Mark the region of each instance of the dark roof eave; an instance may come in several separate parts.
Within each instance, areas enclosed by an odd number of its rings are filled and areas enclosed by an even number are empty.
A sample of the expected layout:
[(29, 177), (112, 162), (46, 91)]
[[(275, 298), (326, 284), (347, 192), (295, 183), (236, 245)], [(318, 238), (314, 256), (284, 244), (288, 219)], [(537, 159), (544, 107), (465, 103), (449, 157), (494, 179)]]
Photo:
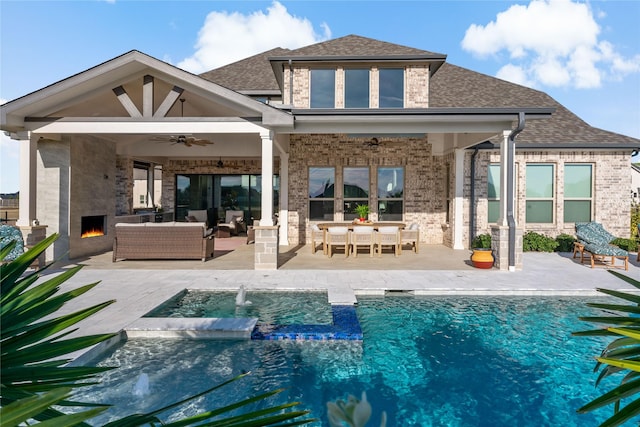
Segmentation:
[(311, 56), (297, 55), (285, 56), (279, 56), (269, 57), (268, 60), (272, 62), (287, 62), (290, 60), (298, 62), (338, 62), (347, 61), (370, 62), (414, 61), (422, 60), (427, 61), (445, 61), (448, 55), (438, 54), (415, 54), (413, 55), (333, 55)]
[(578, 142), (572, 143), (518, 143), (516, 139), (516, 148), (519, 149), (541, 150), (548, 149), (583, 149), (587, 150), (596, 149), (602, 149), (611, 150), (620, 149), (629, 150), (640, 149), (640, 145), (631, 142), (593, 143)]
[(421, 115), (430, 116), (440, 115), (444, 116), (459, 115), (516, 115), (523, 111), (527, 117), (527, 115), (537, 118), (548, 117), (555, 112), (556, 108), (550, 107), (496, 108), (461, 108), (456, 107), (452, 108), (400, 108), (356, 109), (292, 109), (291, 112), (296, 116), (335, 116), (339, 117), (346, 116), (409, 116)]

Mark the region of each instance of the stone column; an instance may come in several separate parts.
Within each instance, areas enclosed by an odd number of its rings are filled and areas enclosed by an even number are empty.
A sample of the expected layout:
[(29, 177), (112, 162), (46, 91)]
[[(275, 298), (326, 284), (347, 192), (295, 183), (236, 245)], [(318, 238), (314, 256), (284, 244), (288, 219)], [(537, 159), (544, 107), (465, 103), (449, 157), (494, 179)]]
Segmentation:
[(454, 196), (453, 223), (453, 249), (464, 249), (465, 246), (463, 240), (464, 217), (463, 213), (464, 199), (464, 181), (465, 175), (464, 166), (465, 150), (460, 149), (456, 149), (454, 154), (455, 164), (455, 191)]
[(278, 247), (278, 232), (279, 226), (261, 226), (263, 225), (254, 227), (255, 232), (254, 267), (255, 270), (277, 270), (278, 266), (278, 256), (279, 252)]
[(288, 153), (280, 152), (280, 181), (279, 204), (280, 208), (279, 213), (278, 225), (280, 225), (279, 238), (280, 245), (288, 245), (288, 197), (289, 199), (288, 190), (288, 171), (289, 157)]
[[(506, 226), (495, 225), (491, 227), (492, 249), (495, 259), (494, 267), (505, 271), (509, 270), (509, 227)], [(523, 229), (519, 227), (516, 230), (515, 270), (522, 270), (523, 266)]]
[(30, 132), (25, 132), (17, 135), (20, 140), (20, 182), (19, 217), (16, 223), (17, 227), (29, 227), (33, 225), (33, 222), (36, 218), (36, 191), (37, 167), (36, 163), (37, 155), (37, 141), (31, 138)]
[[(46, 225), (34, 225), (32, 226), (20, 226), (19, 228), (22, 233), (24, 241), (25, 248), (29, 249), (46, 238)], [(46, 261), (45, 258), (45, 250), (37, 259), (38, 268), (44, 267)]]
[(260, 226), (273, 226), (273, 141), (271, 132), (267, 131), (263, 133), (259, 133), (262, 141), (262, 179), (261, 208), (262, 216), (260, 222)]
[[(513, 162), (511, 166), (515, 168), (515, 155), (509, 156), (509, 150), (515, 150), (515, 143), (509, 140), (512, 130), (505, 130), (503, 133), (503, 140), (501, 144), (500, 157), (500, 213), (498, 221), (496, 225), (491, 227), (492, 243), (492, 247), (495, 258), (495, 266), (501, 270), (509, 271), (522, 270), (523, 264), (523, 229), (516, 224), (515, 235), (515, 246), (514, 251), (515, 255), (514, 266), (509, 266), (509, 252), (510, 248), (508, 219), (507, 214), (508, 210), (514, 211), (514, 206), (508, 206), (509, 201), (515, 204), (515, 173), (512, 179), (512, 186), (509, 185), (507, 170), (509, 166), (510, 156)], [(512, 194), (507, 190), (510, 186), (513, 189)]]

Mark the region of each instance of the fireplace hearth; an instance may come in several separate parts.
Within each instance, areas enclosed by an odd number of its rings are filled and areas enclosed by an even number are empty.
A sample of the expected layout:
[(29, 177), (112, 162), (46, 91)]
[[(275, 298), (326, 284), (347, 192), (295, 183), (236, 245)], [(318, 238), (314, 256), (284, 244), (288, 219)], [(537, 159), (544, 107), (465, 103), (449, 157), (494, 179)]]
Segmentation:
[(95, 216), (81, 216), (81, 238), (86, 238), (104, 236), (106, 233), (106, 215), (99, 215)]

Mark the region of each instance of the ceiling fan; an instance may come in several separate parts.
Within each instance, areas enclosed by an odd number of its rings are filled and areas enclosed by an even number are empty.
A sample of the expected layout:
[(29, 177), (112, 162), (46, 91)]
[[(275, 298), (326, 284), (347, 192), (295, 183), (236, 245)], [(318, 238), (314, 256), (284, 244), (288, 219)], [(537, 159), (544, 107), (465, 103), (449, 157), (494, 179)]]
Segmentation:
[(189, 135), (179, 135), (175, 136), (171, 135), (164, 136), (160, 135), (152, 138), (152, 141), (162, 142), (166, 142), (174, 144), (182, 144), (188, 147), (195, 146), (203, 146), (215, 144), (211, 140), (197, 138)]

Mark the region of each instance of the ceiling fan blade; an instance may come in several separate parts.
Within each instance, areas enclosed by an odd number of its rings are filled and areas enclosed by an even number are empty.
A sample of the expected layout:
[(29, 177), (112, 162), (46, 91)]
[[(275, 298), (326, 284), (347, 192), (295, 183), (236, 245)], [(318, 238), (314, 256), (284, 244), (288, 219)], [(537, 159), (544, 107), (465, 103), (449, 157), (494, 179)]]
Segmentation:
[(201, 146), (211, 145), (214, 144), (213, 142), (208, 140), (202, 139), (195, 139), (195, 138), (189, 142), (191, 142), (193, 144)]

